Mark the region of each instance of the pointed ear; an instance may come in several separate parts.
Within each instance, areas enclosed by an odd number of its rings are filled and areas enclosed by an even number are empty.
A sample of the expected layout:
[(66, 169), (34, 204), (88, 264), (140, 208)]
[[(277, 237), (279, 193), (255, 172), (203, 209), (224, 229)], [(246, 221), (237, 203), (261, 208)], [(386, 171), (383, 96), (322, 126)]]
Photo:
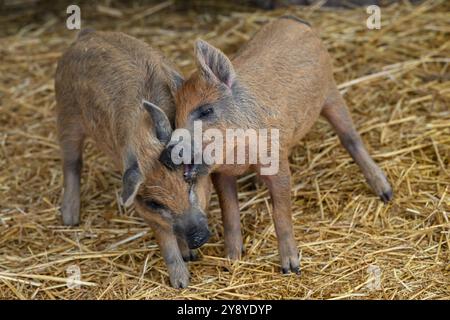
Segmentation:
[(121, 205), (125, 207), (129, 207), (133, 202), (139, 188), (143, 181), (143, 178), (137, 162), (138, 161), (134, 161), (126, 170), (123, 176), (122, 181), (123, 183), (121, 196), (120, 201), (121, 199)]
[(231, 62), (225, 54), (218, 49), (214, 47), (206, 42), (202, 40), (197, 40), (195, 44), (195, 55), (197, 63), (199, 69), (204, 78), (208, 81), (213, 81), (220, 82), (231, 88), (235, 79), (235, 72)]
[(151, 117), (155, 128), (155, 132), (157, 137), (159, 141), (165, 145), (170, 141), (171, 136), (172, 132), (172, 128), (169, 120), (167, 116), (163, 110), (154, 104), (148, 101), (143, 100), (143, 105), (145, 109)]
[(171, 92), (171, 93), (174, 98), (176, 94), (179, 89), (180, 89), (184, 82), (184, 80), (183, 76), (174, 69), (169, 66), (165, 65), (163, 65), (163, 69), (165, 74), (166, 74), (167, 79), (167, 83)]

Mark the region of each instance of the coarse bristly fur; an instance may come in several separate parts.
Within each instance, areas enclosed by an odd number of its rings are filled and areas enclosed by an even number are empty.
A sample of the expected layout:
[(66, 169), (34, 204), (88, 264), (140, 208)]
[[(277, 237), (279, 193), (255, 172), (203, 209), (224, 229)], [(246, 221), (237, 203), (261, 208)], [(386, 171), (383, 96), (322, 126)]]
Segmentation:
[(123, 174), (123, 183), (121, 199), (124, 205), (136, 204), (136, 210), (153, 228), (168, 268), (171, 282), (174, 287), (186, 287), (189, 281), (189, 273), (183, 260), (189, 260), (193, 255), (190, 249), (201, 245), (197, 237), (195, 245), (190, 245), (190, 238), (200, 227), (206, 239), (207, 231), (205, 213), (210, 197), (210, 182), (208, 177), (192, 185), (185, 184), (181, 171), (169, 171), (158, 159), (166, 141), (170, 137), (175, 110), (173, 98), (168, 83), (181, 77), (161, 53), (143, 42), (121, 33), (109, 32), (99, 32), (88, 29), (80, 33), (77, 39), (61, 58), (56, 71), (55, 86), (57, 105), (57, 125), (63, 160), (64, 182), (64, 194), (61, 208), (64, 225), (77, 225), (80, 220), (80, 182), (83, 142), (86, 136), (92, 138), (97, 146), (108, 155), (115, 165)]
[[(228, 258), (239, 259), (243, 250), (239, 214), (239, 206), (236, 194), (236, 177), (250, 170), (257, 172), (267, 186), (272, 199), (274, 224), (277, 235), (283, 273), (300, 272), (299, 259), (292, 226), (290, 192), (291, 188), (288, 157), (292, 148), (309, 131), (320, 115), (324, 116), (334, 128), (344, 146), (361, 169), (368, 183), (376, 194), (386, 203), (392, 196), (392, 189), (384, 174), (368, 154), (359, 135), (355, 129), (345, 103), (334, 82), (331, 61), (327, 51), (312, 28), (303, 22), (287, 16), (266, 25), (247, 43), (241, 49), (231, 61), (220, 50), (201, 40), (196, 41), (195, 56), (198, 70), (180, 86), (173, 89), (176, 93), (176, 128), (186, 128), (192, 131), (194, 121), (203, 120), (203, 129), (216, 128), (224, 132), (228, 128), (258, 129), (273, 128), (279, 129), (280, 138), (279, 171), (274, 175), (261, 175), (262, 164), (229, 165), (216, 164), (208, 168), (219, 196), (225, 232), (225, 244)], [(197, 111), (206, 105), (210, 109), (207, 117), (200, 118)]]
[[(65, 28), (66, 15), (53, 16), (55, 2), (41, 0), (38, 6), (27, 7), (25, 14), (11, 16), (0, 9), (0, 244), (0, 299), (64, 300), (93, 299), (98, 300), (139, 299), (255, 299), (374, 300), (450, 300), (450, 254), (450, 103), (448, 49), (448, 16), (450, 1), (436, 0), (409, 5), (399, 2), (382, 7), (381, 31), (366, 28), (367, 13), (361, 7), (337, 10), (321, 7), (290, 6), (288, 11), (311, 22), (329, 51), (333, 62), (335, 80), (351, 112), (354, 123), (370, 153), (391, 180), (395, 193), (394, 200), (384, 206), (371, 191), (358, 167), (340, 144), (337, 136), (325, 119), (320, 119), (293, 150), (290, 157), (292, 214), (295, 239), (301, 256), (302, 276), (278, 274), (278, 251), (267, 188), (259, 182), (255, 184), (252, 172), (238, 179), (242, 232), (246, 253), (240, 261), (230, 262), (223, 258), (223, 226), (217, 197), (213, 194), (208, 212), (211, 240), (200, 248), (202, 261), (189, 264), (192, 287), (182, 290), (171, 289), (167, 269), (151, 229), (133, 207), (123, 211), (117, 203), (121, 175), (111, 173), (113, 163), (88, 140), (86, 144), (81, 188), (82, 220), (78, 227), (61, 227), (59, 212), (62, 182), (61, 158), (55, 132), (54, 74), (58, 59), (70, 45), (76, 32)], [(142, 0), (134, 10), (121, 10), (123, 18), (110, 18), (93, 2), (84, 2), (82, 12), (83, 22), (98, 30), (121, 30), (163, 50), (187, 75), (195, 70), (192, 48), (196, 38), (201, 37), (225, 52), (230, 58), (265, 24), (288, 12), (286, 7), (268, 11), (251, 9), (247, 11), (221, 10), (225, 1), (208, 2), (209, 9), (163, 10), (144, 19), (139, 18), (142, 12), (153, 10), (154, 4)], [(80, 269), (80, 286), (67, 288), (68, 268)], [(377, 274), (368, 271), (378, 267), (381, 272), (380, 287), (374, 288)]]

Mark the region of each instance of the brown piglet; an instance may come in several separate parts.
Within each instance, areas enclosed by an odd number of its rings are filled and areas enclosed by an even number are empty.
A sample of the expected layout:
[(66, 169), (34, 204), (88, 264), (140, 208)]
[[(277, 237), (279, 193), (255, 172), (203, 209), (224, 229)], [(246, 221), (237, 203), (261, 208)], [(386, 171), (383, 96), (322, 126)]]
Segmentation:
[[(282, 271), (300, 273), (299, 257), (292, 226), (290, 169), (288, 159), (291, 149), (308, 132), (320, 115), (324, 116), (332, 125), (341, 142), (360, 168), (372, 190), (386, 203), (392, 198), (392, 189), (383, 172), (371, 158), (354, 126), (345, 102), (334, 81), (331, 60), (324, 46), (309, 24), (293, 16), (284, 16), (264, 26), (231, 60), (219, 50), (206, 42), (199, 39), (195, 45), (195, 58), (198, 70), (186, 81), (171, 82), (177, 108), (174, 136), (179, 129), (193, 133), (196, 121), (201, 121), (203, 132), (212, 128), (224, 132), (229, 129), (279, 129), (279, 152), (278, 171), (274, 174), (262, 174), (263, 165), (258, 159), (256, 163), (232, 164), (185, 164), (185, 177), (190, 180), (198, 179), (202, 175), (210, 173), (220, 201), (224, 230), (226, 255), (232, 259), (239, 259), (243, 250), (236, 182), (237, 176), (249, 171), (255, 171), (267, 186), (272, 200), (274, 224), (278, 242)], [(163, 154), (169, 153), (182, 142), (172, 137)], [(174, 155), (162, 157), (167, 161)], [(205, 139), (201, 147), (205, 149)], [(173, 162), (165, 165), (173, 166)], [(227, 140), (226, 144), (234, 143)]]
[(58, 64), (55, 79), (57, 122), (57, 131), (62, 152), (64, 187), (61, 209), (63, 224), (70, 226), (80, 224), (80, 183), (84, 137), (90, 137), (94, 142), (112, 161), (114, 165), (122, 174), (122, 188), (120, 199), (124, 206), (135, 204), (136, 210), (152, 228), (167, 266), (172, 287), (186, 287), (189, 282), (189, 273), (185, 261), (195, 258), (195, 252), (191, 250), (197, 248), (207, 241), (210, 234), (205, 213), (210, 198), (211, 184), (209, 178), (197, 180), (195, 184), (188, 184), (184, 181), (182, 171), (169, 171), (159, 160), (159, 155), (170, 138), (175, 114), (174, 100), (169, 88), (174, 85), (168, 82), (182, 80), (181, 76), (163, 56), (160, 52), (143, 42), (121, 33), (111, 32), (100, 32), (88, 29), (81, 31), (77, 39), (64, 54)]

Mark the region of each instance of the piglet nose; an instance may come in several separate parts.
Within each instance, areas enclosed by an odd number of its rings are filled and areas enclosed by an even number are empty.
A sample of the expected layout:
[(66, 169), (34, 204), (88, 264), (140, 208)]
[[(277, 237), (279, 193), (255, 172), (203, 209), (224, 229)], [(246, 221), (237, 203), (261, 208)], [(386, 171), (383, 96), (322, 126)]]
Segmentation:
[(199, 230), (194, 230), (189, 233), (186, 234), (186, 238), (188, 245), (190, 249), (195, 249), (200, 247), (209, 240), (210, 236), (210, 232), (207, 228), (203, 228)]

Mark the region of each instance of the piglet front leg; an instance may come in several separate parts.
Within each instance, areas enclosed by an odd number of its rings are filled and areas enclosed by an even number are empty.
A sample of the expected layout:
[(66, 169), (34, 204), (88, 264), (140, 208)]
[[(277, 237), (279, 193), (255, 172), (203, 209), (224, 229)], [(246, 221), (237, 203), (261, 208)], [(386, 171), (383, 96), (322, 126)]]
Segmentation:
[(184, 261), (187, 262), (191, 261), (195, 261), (199, 259), (198, 253), (196, 249), (190, 249), (185, 239), (180, 237), (177, 237), (177, 240), (178, 246)]
[(167, 266), (168, 271), (171, 285), (175, 288), (186, 288), (189, 284), (189, 280), (190, 276), (189, 271), (184, 261), (177, 242), (177, 238), (174, 233), (170, 230), (165, 230), (161, 228), (155, 228), (155, 235), (161, 251), (163, 257)]
[(240, 212), (237, 194), (237, 181), (236, 177), (227, 175), (220, 173), (212, 173), (212, 180), (219, 198), (220, 205), (222, 214), (222, 218), (224, 230), (224, 238), (226, 257), (232, 260), (239, 260), (244, 252), (240, 221)]
[(298, 250), (295, 241), (292, 223), (291, 206), (291, 195), (290, 174), (288, 158), (281, 160), (278, 174), (274, 175), (262, 175), (261, 178), (268, 188), (272, 201), (273, 210), (272, 214), (278, 242), (279, 252), (281, 260), (281, 267), (284, 274), (291, 272), (298, 274), (300, 274), (300, 266)]

